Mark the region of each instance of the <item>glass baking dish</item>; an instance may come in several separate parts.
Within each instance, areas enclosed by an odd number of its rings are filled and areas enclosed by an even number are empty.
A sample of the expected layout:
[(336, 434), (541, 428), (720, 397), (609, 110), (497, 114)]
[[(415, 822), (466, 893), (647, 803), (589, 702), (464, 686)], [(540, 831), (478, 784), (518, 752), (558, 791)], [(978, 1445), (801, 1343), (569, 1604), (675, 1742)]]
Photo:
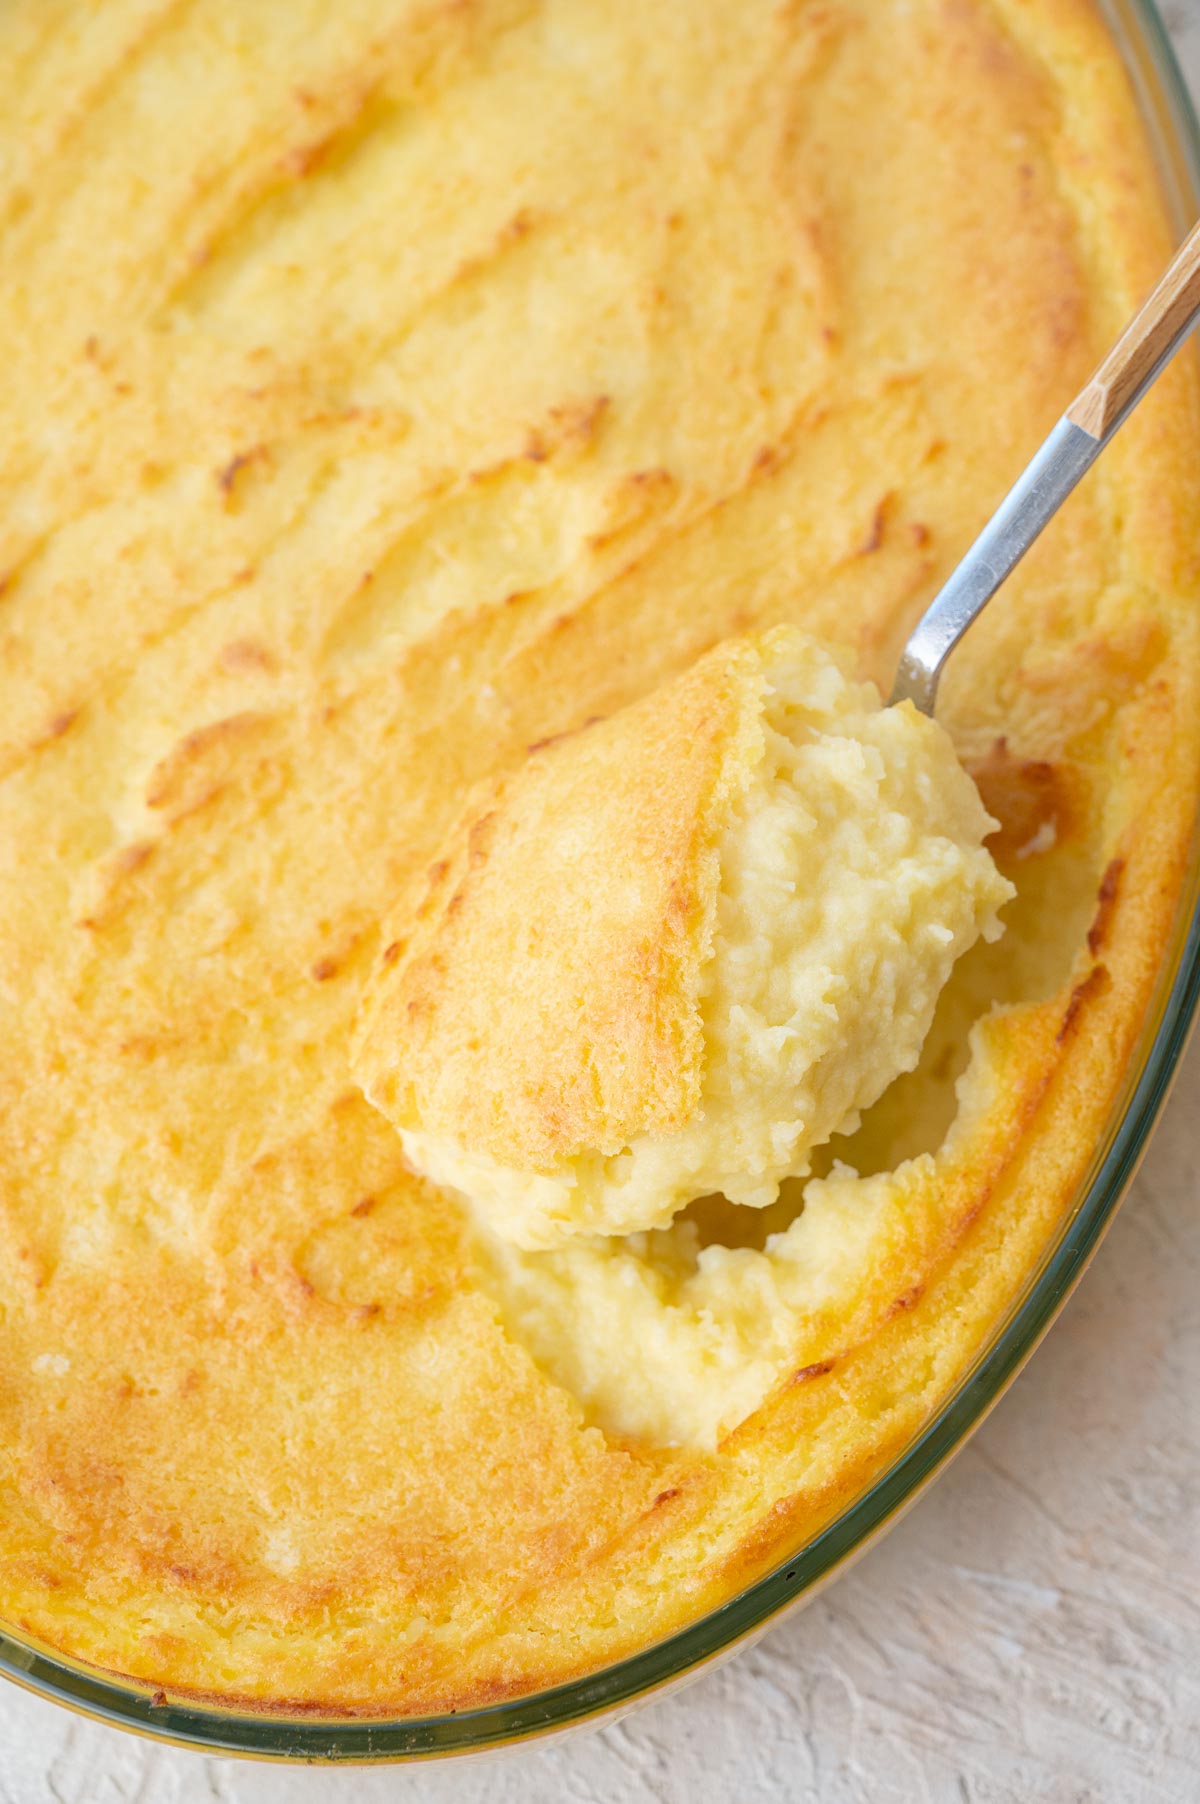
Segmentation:
[[(154, 1687), (99, 1672), (0, 1627), (0, 1673), (27, 1689), (99, 1720), (166, 1742), (217, 1754), (310, 1762), (392, 1762), (498, 1749), (604, 1721), (690, 1678), (759, 1635), (784, 1612), (805, 1602), (889, 1526), (961, 1447), (1030, 1356), (1091, 1258), (1132, 1177), (1185, 1047), (1200, 991), (1200, 835), (1195, 836), (1192, 862), (1158, 987), (1120, 1097), (1071, 1214), (1024, 1294), (958, 1387), (901, 1457), (807, 1545), (723, 1606), (643, 1652), (577, 1681), (506, 1703), (443, 1716), (379, 1719), (257, 1713), (171, 1698)], [(1200, 211), (1200, 125), (1153, 0), (1099, 0), (1130, 74), (1176, 235), (1181, 237)]]

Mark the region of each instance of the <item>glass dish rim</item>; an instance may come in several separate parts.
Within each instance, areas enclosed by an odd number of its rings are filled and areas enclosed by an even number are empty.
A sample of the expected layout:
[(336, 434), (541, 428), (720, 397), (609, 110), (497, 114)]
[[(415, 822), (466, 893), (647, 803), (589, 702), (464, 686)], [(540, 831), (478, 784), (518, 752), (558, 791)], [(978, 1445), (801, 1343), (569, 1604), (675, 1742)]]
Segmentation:
[[(161, 1690), (75, 1662), (0, 1624), (0, 1677), (95, 1720), (203, 1753), (280, 1761), (391, 1763), (497, 1750), (615, 1716), (735, 1651), (791, 1606), (800, 1605), (886, 1529), (968, 1439), (1045, 1334), (1097, 1246), (1134, 1174), (1187, 1042), (1200, 996), (1200, 837), (1194, 832), (1189, 872), (1182, 886), (1168, 956), (1119, 1100), (1081, 1190), (1081, 1199), (1035, 1275), (986, 1348), (918, 1437), (855, 1501), (803, 1548), (728, 1601), (657, 1643), (591, 1674), (524, 1697), (439, 1716), (398, 1718), (300, 1715), (170, 1698)], [(1155, 0), (1098, 0), (1129, 71), (1174, 227), (1182, 233), (1200, 208), (1200, 123)]]

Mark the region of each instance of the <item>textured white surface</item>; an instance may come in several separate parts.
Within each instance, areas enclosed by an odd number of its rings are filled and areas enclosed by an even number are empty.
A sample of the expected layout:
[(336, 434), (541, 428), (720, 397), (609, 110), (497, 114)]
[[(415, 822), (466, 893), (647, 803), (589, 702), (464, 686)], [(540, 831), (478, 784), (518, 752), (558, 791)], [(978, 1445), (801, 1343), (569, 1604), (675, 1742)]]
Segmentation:
[[(1200, 1038), (1196, 1040), (1134, 1189), (1075, 1298), (1023, 1377), (945, 1476), (889, 1538), (808, 1609), (722, 1669), (606, 1730), (491, 1762), (366, 1771), (285, 1769), (202, 1759), (97, 1727), (7, 1686), (0, 1687), (0, 1804), (451, 1804), (706, 1804), (1115, 1804), (1193, 1804), (1200, 1787)], [(1174, 0), (1163, 9), (1195, 91), (1200, 93), (1200, 0)]]

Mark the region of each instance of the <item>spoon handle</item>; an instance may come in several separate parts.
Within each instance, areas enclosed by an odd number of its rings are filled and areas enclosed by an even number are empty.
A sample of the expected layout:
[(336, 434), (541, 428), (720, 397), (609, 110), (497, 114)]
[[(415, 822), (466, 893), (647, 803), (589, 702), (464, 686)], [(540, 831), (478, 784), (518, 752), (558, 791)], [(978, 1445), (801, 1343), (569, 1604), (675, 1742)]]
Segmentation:
[(1200, 318), (1200, 223), (1181, 246), (1154, 290), (1057, 424), (915, 627), (901, 658), (890, 702), (909, 701), (932, 717), (942, 668), (952, 649), (1061, 506)]
[(1065, 414), (1068, 419), (1102, 442), (1115, 432), (1169, 360), (1195, 322), (1200, 305), (1200, 224), (1191, 232), (1150, 295)]

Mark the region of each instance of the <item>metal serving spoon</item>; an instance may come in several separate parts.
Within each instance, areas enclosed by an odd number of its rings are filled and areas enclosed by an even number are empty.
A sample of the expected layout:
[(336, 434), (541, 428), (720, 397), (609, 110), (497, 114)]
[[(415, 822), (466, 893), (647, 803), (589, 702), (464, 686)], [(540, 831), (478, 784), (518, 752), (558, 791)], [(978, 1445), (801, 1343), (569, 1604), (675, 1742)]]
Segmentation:
[(953, 648), (1024, 555), (1167, 364), (1200, 317), (1200, 228), (1197, 224), (1175, 256), (1157, 286), (1055, 427), (917, 624), (903, 651), (890, 701), (895, 704), (908, 698), (925, 714), (933, 717), (940, 674)]

